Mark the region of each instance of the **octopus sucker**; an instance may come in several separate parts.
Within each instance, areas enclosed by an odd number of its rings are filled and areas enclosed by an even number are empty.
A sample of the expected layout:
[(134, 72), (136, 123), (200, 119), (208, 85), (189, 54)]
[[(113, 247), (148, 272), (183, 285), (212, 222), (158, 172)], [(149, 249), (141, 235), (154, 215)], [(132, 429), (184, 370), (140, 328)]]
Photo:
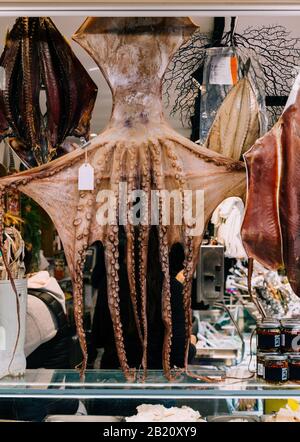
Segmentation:
[[(174, 380), (174, 371), (171, 366), (172, 324), (169, 251), (174, 243), (181, 242), (185, 251), (185, 285), (183, 289), (183, 298), (186, 338), (184, 352), (188, 344), (190, 331), (190, 300), (191, 276), (197, 262), (199, 249), (204, 229), (212, 212), (223, 199), (230, 196), (244, 196), (246, 186), (244, 165), (195, 144), (177, 133), (169, 126), (164, 117), (161, 94), (162, 75), (174, 53), (196, 28), (188, 18), (126, 17), (87, 18), (73, 38), (91, 55), (102, 71), (113, 92), (113, 111), (107, 128), (99, 135), (91, 140), (85, 150), (77, 150), (36, 168), (0, 179), (0, 216), (3, 215), (4, 193), (10, 187), (20, 190), (36, 201), (50, 216), (62, 241), (74, 288), (74, 306), (78, 333), (84, 358), (82, 368), (82, 375), (87, 358), (84, 331), (82, 325), (82, 267), (87, 247), (97, 241), (101, 241), (105, 250), (108, 301), (120, 365), (127, 380), (133, 380), (137, 373), (128, 365), (120, 307), (119, 253), (122, 224), (117, 209), (120, 202), (120, 184), (126, 182), (128, 194), (135, 190), (154, 191), (165, 190), (170, 192), (175, 191), (204, 192), (203, 221), (193, 233), (193, 223), (183, 221), (179, 226), (171, 218), (169, 223), (163, 223), (162, 210), (159, 211), (158, 222), (135, 225), (129, 221), (124, 227), (126, 234), (127, 274), (135, 320), (143, 351), (141, 359), (145, 377), (147, 372), (148, 334), (149, 322), (147, 307), (151, 299), (147, 290), (147, 278), (149, 270), (149, 254), (152, 228), (158, 236), (158, 259), (163, 276), (162, 291), (162, 312), (165, 331), (163, 346), (162, 363), (166, 378)], [(95, 173), (95, 191), (78, 191), (78, 170), (85, 162), (86, 153)], [(116, 223), (101, 224), (102, 191), (113, 191), (117, 206), (114, 211)], [(129, 213), (133, 205), (131, 200), (124, 209)], [(161, 210), (163, 203), (161, 193), (158, 199)], [(6, 56), (9, 65), (9, 48), (6, 48)], [(197, 200), (190, 202), (195, 209)], [(186, 358), (183, 370), (187, 370)], [(183, 372), (177, 369), (175, 375)]]

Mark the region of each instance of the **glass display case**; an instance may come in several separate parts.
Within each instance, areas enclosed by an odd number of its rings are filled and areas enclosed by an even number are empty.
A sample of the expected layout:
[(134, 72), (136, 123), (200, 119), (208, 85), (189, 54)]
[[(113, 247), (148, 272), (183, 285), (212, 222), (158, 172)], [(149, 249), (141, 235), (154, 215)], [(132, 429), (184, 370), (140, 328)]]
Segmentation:
[[(120, 370), (88, 370), (83, 381), (76, 370), (27, 370), (26, 375), (18, 379), (5, 378), (0, 381), (0, 403), (11, 401), (22, 405), (23, 410), (28, 410), (33, 403), (35, 408), (45, 409), (44, 414), (66, 415), (71, 402), (81, 401), (91, 415), (117, 417), (121, 420), (136, 413), (136, 407), (142, 404), (160, 404), (166, 407), (178, 407), (187, 406), (199, 412), (201, 416), (209, 420), (215, 417), (227, 416), (260, 419), (267, 412), (277, 411), (287, 401), (300, 401), (300, 384), (289, 382), (280, 385), (270, 384), (251, 376), (247, 370), (241, 369), (231, 369), (224, 379), (224, 370), (200, 369), (191, 369), (192, 378), (184, 373), (178, 375), (175, 382), (168, 382), (161, 371), (155, 371), (149, 370), (147, 378), (143, 381), (142, 372), (137, 374), (138, 381), (128, 383)], [(207, 381), (202, 379), (208, 377)]]

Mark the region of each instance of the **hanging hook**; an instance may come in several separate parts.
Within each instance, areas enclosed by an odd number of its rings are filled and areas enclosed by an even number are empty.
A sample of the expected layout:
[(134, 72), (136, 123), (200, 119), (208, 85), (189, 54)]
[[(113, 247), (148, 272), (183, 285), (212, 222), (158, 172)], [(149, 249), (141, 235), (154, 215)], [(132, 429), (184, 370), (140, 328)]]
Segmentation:
[(235, 38), (234, 38), (237, 22), (237, 17), (231, 17), (230, 30), (230, 43), (233, 48), (235, 45)]

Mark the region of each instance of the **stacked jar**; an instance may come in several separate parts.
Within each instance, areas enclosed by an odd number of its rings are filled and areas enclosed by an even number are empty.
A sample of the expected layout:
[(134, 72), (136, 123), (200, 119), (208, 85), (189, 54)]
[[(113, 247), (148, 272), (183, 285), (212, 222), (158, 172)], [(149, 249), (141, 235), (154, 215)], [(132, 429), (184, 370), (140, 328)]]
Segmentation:
[(281, 322), (281, 351), (285, 353), (296, 353), (300, 351), (300, 321), (293, 319), (283, 319)]
[(283, 319), (281, 322), (281, 351), (287, 355), (288, 355), (289, 371), (289, 380), (294, 381), (300, 381), (300, 319)]
[(284, 382), (288, 380), (300, 381), (300, 320), (294, 319), (283, 319), (281, 322), (275, 319), (269, 318), (265, 318), (263, 321), (257, 324), (257, 376), (262, 378), (269, 382)]
[[(257, 324), (256, 334), (257, 332), (257, 376), (261, 378), (266, 379), (266, 371), (265, 362), (267, 356), (271, 356), (275, 357), (280, 355), (281, 343), (281, 328), (280, 323), (278, 320), (266, 318), (266, 319)], [(267, 374), (268, 376), (268, 369)]]
[(300, 354), (298, 353), (294, 354), (290, 354), (288, 357), (289, 367), (289, 380), (294, 381), (300, 381)]

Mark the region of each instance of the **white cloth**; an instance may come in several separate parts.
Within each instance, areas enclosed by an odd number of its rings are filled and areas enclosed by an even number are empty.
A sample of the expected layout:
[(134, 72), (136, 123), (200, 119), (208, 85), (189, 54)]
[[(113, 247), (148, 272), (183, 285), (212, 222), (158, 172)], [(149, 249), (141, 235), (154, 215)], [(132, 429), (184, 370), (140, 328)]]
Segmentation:
[[(42, 344), (52, 339), (57, 334), (57, 324), (54, 316), (43, 301), (34, 296), (28, 295), (26, 322), (25, 353), (26, 357), (39, 347)], [(65, 298), (64, 294), (55, 278), (51, 277), (47, 271), (42, 271), (35, 274), (28, 279), (28, 288), (47, 289), (54, 292), (53, 297), (59, 301), (66, 313)]]
[(244, 205), (242, 200), (237, 197), (231, 197), (224, 200), (215, 210), (210, 221), (216, 226), (216, 234), (218, 242), (225, 246), (225, 256), (229, 258), (246, 259), (247, 256), (242, 243), (240, 232), (244, 214)]

